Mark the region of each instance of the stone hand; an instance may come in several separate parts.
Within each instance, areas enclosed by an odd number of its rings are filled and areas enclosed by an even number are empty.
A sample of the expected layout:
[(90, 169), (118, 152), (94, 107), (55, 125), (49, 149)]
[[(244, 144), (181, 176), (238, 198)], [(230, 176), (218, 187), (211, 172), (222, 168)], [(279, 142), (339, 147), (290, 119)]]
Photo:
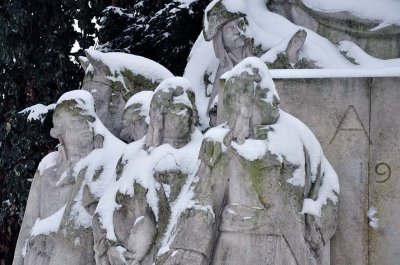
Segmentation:
[(314, 217), (310, 215), (306, 215), (306, 227), (307, 229), (305, 237), (306, 240), (309, 244), (311, 248), (317, 255), (324, 245), (324, 244), (320, 228), (317, 223), (317, 222)]

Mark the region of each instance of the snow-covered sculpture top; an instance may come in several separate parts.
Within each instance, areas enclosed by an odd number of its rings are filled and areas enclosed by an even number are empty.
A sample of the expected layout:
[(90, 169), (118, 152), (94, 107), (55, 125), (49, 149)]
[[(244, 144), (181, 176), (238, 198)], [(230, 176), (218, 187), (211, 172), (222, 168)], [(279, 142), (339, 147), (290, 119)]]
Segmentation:
[(107, 53), (103, 53), (93, 50), (85, 50), (86, 57), (80, 57), (81, 64), (85, 70), (85, 77), (83, 83), (82, 89), (89, 91), (94, 96), (96, 113), (105, 126), (115, 135), (119, 136), (122, 124), (121, 121), (125, 105), (129, 98), (140, 91), (149, 90), (153, 90), (165, 79), (174, 76), (171, 72), (159, 64), (149, 59), (139, 56), (115, 52)]
[(337, 176), (324, 156), (320, 145), (314, 135), (302, 122), (279, 109), (279, 98), (265, 64), (257, 58), (246, 58), (223, 77), (227, 79), (225, 90), (225, 104), (231, 111), (229, 117), (229, 127), (220, 126), (209, 130), (205, 136), (200, 154), (201, 164), (197, 173), (198, 181), (192, 184), (193, 193), (188, 204), (192, 206), (183, 211), (173, 233), (170, 238), (168, 251), (159, 255), (158, 264), (259, 264), (314, 265), (329, 264), (329, 251), (324, 247), (335, 233), (339, 186)]
[(191, 88), (191, 84), (185, 78), (174, 77), (165, 80), (158, 86), (154, 93), (150, 106), (150, 120), (149, 129), (146, 138), (146, 145), (148, 148), (152, 147), (156, 147), (162, 144), (167, 143), (177, 148), (179, 148), (185, 145), (190, 141), (190, 137), (197, 123), (198, 116), (196, 107), (194, 94)]

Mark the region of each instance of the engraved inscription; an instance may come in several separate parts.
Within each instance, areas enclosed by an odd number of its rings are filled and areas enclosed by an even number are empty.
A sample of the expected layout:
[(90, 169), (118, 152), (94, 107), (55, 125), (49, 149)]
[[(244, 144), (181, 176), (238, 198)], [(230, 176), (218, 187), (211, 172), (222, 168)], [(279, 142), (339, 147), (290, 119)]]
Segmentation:
[(389, 180), (391, 176), (391, 167), (387, 164), (383, 162), (381, 162), (375, 166), (375, 172), (378, 176), (382, 176), (374, 181), (376, 181), (378, 183), (383, 183)]
[(372, 143), (366, 129), (361, 120), (354, 106), (353, 105), (349, 105), (348, 109), (347, 109), (345, 114), (342, 118), (332, 138), (328, 144), (332, 144), (336, 137), (340, 130), (341, 131), (363, 131), (365, 134), (368, 140), (370, 145), (372, 145)]

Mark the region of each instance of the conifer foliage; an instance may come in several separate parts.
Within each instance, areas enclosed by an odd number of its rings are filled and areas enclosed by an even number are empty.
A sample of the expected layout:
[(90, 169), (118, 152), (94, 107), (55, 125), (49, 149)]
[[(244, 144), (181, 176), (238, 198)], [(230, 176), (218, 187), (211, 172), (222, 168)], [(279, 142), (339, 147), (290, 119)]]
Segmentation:
[(98, 49), (105, 52), (112, 51), (118, 51), (130, 53), (147, 57), (160, 63), (166, 67), (176, 75), (182, 75), (190, 51), (194, 43), (201, 31), (203, 14), (205, 7), (209, 4), (210, 0), (185, 1), (161, 0), (136, 0), (134, 1), (119, 1), (115, 6), (105, 9), (99, 22), (101, 26), (99, 38), (100, 45)]

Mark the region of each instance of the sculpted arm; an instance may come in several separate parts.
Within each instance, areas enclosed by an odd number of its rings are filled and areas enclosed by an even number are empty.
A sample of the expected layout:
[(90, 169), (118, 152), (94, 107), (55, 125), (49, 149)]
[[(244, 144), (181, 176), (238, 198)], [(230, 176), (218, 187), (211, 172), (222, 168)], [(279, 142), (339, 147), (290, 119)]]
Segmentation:
[[(326, 205), (323, 206), (321, 210), (322, 212), (321, 217), (317, 217), (312, 215), (307, 214), (305, 215), (306, 229), (305, 238), (308, 242), (314, 252), (318, 254), (323, 247), (328, 243), (335, 232), (336, 228), (336, 215), (338, 207), (338, 203), (334, 204), (331, 200), (328, 200)], [(314, 182), (312, 182), (311, 177), (311, 170), (310, 159), (308, 154), (305, 150), (306, 156), (306, 184), (305, 197), (309, 199), (316, 200), (318, 199), (318, 196), (325, 177), (325, 172), (321, 168), (321, 163), (318, 167), (316, 177)]]
[(38, 170), (34, 177), (30, 190), (22, 224), (17, 243), (14, 256), (13, 265), (22, 265), (24, 258), (22, 253), (25, 246), (26, 246), (27, 242), (30, 238), (31, 229), (35, 223), (36, 219), (39, 218), (40, 200), (40, 194), (41, 176)]

